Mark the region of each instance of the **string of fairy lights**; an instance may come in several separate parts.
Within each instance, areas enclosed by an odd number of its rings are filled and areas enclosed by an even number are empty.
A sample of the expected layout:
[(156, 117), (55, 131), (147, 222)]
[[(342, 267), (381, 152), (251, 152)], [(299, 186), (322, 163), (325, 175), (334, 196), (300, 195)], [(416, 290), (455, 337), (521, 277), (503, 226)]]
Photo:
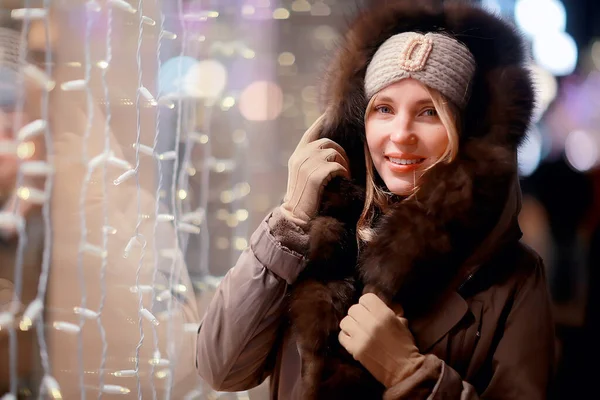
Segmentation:
[[(48, 329), (77, 338), (77, 350), (73, 369), (80, 399), (90, 396), (90, 375), (99, 396), (136, 394), (140, 397), (146, 384), (153, 399), (161, 397), (155, 380), (166, 380), (165, 398), (170, 398), (178, 355), (171, 347), (160, 348), (158, 326), (166, 323), (166, 344), (175, 340), (178, 330), (171, 317), (181, 293), (193, 289), (181, 286), (178, 265), (192, 259), (188, 267), (196, 291), (211, 290), (221, 279), (213, 275), (215, 259), (228, 266), (248, 244), (250, 215), (263, 213), (276, 203), (279, 193), (251, 192), (252, 172), (267, 173), (272, 166), (247, 165), (251, 160), (252, 144), (250, 133), (262, 123), (271, 123), (281, 118), (291, 121), (298, 134), (317, 117), (316, 88), (307, 84), (297, 90), (297, 96), (286, 94), (277, 78), (292, 80), (300, 74), (294, 50), (284, 49), (275, 54), (256, 41), (265, 37), (236, 39), (231, 34), (235, 24), (269, 21), (275, 24), (297, 16), (330, 17), (335, 1), (278, 1), (256, 0), (222, 10), (198, 8), (195, 3), (182, 0), (167, 4), (160, 0), (80, 0), (85, 10), (82, 60), (68, 60), (70, 67), (83, 69), (83, 78), (63, 81), (57, 86), (53, 80), (53, 48), (50, 42), (51, 12), (65, 12), (60, 6), (44, 0), (43, 7), (33, 6), (26, 0), (23, 8), (12, 10), (12, 18), (22, 21), (19, 65), (24, 76), (42, 89), (42, 117), (21, 127), (12, 144), (3, 144), (3, 153), (9, 146), (15, 151), (34, 136), (44, 136), (47, 151), (46, 160), (35, 165), (22, 162), (17, 183), (19, 200), (43, 205), (45, 228), (44, 258), (37, 296), (20, 316), (18, 309), (0, 313), (0, 328), (10, 330), (11, 388), (5, 399), (16, 398), (19, 392), (16, 332), (36, 327), (42, 370), (39, 392), (51, 398), (62, 398), (64, 382), (56, 378), (46, 343)], [(78, 193), (80, 235), (74, 268), (79, 284), (80, 302), (60, 311), (66, 317), (44, 324), (46, 290), (51, 270), (52, 227), (49, 202), (53, 186), (53, 154), (51, 125), (48, 119), (49, 95), (52, 90), (85, 95), (86, 122), (80, 154), (86, 173)], [(136, 222), (132, 232), (118, 232), (129, 238), (123, 242), (120, 258), (136, 257), (136, 283), (130, 290), (137, 302), (137, 316), (130, 316), (139, 329), (133, 367), (107, 368), (111, 350), (106, 317), (110, 243), (117, 233), (110, 223), (110, 192), (128, 184), (136, 188)], [(115, 57), (116, 31), (124, 23), (137, 25), (136, 55), (126, 62), (135, 62), (136, 96), (119, 98), (109, 79), (111, 68), (123, 61)], [(135, 114), (135, 140), (120, 145), (135, 151), (121, 156), (113, 152), (115, 141), (113, 134), (116, 108)], [(29, 64), (26, 59), (31, 22), (43, 22), (46, 33), (45, 70)], [(150, 158), (156, 171), (153, 216), (141, 207), (141, 169)], [(86, 204), (94, 178), (100, 183), (103, 202), (101, 232), (94, 232), (87, 219)], [(233, 74), (236, 62), (260, 63), (268, 56), (274, 64), (272, 75), (257, 79), (249, 75), (237, 80)], [(102, 343), (97, 370), (85, 370), (86, 337), (83, 332), (92, 323)], [(99, 304), (89, 301), (85, 261), (89, 256), (99, 260)], [(338, 35), (323, 19), (309, 40), (314, 47), (327, 51)], [(16, 211), (0, 213), (0, 226), (17, 228), (21, 254), (26, 242), (26, 222)], [(151, 222), (153, 237), (162, 235), (164, 224), (170, 225), (175, 233), (163, 247), (141, 234), (143, 225)], [(140, 349), (149, 341), (154, 349), (149, 376), (141, 373)], [(96, 124), (103, 125), (103, 148), (98, 154), (89, 145)], [(210, 392), (197, 378), (185, 399), (202, 398)], [(46, 177), (44, 191), (24, 185), (26, 174)], [(146, 135), (143, 110), (152, 109), (155, 119), (151, 139)], [(154, 260), (151, 284), (142, 283), (141, 272), (148, 258)], [(158, 263), (170, 263), (166, 286), (158, 284), (160, 273)], [(15, 298), (18, 302), (22, 255), (15, 266)], [(213, 132), (215, 118), (230, 120), (226, 131)], [(96, 70), (100, 73), (101, 102), (91, 84)], [(182, 328), (186, 335), (195, 335), (199, 321), (190, 321)], [(102, 51), (94, 51), (93, 39), (99, 30), (103, 31)], [(147, 43), (155, 43), (155, 57), (146, 58)], [(112, 377), (132, 378), (128, 384), (113, 384)], [(148, 83), (155, 66), (157, 73), (157, 86)], [(21, 81), (19, 103), (22, 110), (25, 98)], [(284, 168), (284, 154), (274, 164)], [(230, 31), (223, 33), (222, 26), (229, 24)], [(115, 169), (120, 171), (117, 176), (110, 176)], [(165, 6), (175, 8), (166, 14)]]
[[(45, 21), (49, 8), (49, 2), (45, 1), (42, 8), (32, 9), (26, 8), (12, 11), (12, 19), (23, 21), (23, 27), (20, 36), (18, 65), (22, 73), (19, 77), (15, 118), (13, 128), (20, 127), (12, 143), (5, 144), (2, 153), (13, 152), (23, 160), (17, 173), (16, 187), (16, 197), (13, 209), (0, 213), (0, 225), (5, 229), (12, 229), (16, 231), (18, 244), (16, 260), (14, 268), (15, 288), (10, 308), (6, 311), (0, 313), (0, 328), (9, 330), (9, 357), (10, 391), (4, 397), (9, 399), (16, 398), (18, 385), (17, 328), (26, 331), (36, 324), (40, 349), (40, 357), (44, 375), (41, 385), (52, 391), (58, 387), (56, 381), (49, 373), (50, 369), (47, 348), (43, 332), (43, 303), (46, 291), (50, 264), (50, 254), (49, 250), (51, 245), (49, 208), (47, 200), (53, 184), (52, 171), (52, 144), (50, 138), (50, 127), (48, 123), (48, 92), (54, 88), (54, 82), (49, 78), (52, 74), (51, 54), (46, 54), (46, 67), (45, 71), (27, 63), (26, 38), (31, 21)], [(19, 214), (20, 202), (28, 202), (36, 204), (43, 204), (44, 227), (46, 231), (41, 272), (36, 298), (27, 305), (23, 314), (19, 317), (23, 277), (23, 267), (24, 251), (28, 240), (24, 218)], [(25, 77), (29, 78), (42, 91), (41, 102), (41, 118), (22, 126), (22, 117), (24, 106)], [(43, 136), (47, 149), (46, 161), (27, 161), (27, 156), (31, 155), (32, 144), (30, 140), (37, 136)], [(28, 186), (28, 177), (46, 177), (44, 190)], [(48, 32), (48, 24), (44, 22), (44, 30)]]

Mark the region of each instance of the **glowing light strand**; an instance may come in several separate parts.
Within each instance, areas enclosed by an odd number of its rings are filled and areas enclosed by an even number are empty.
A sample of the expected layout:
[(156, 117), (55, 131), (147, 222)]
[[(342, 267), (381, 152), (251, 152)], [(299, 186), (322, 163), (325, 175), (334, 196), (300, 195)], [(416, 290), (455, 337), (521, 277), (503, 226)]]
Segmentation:
[[(178, 65), (178, 77), (182, 77), (183, 67), (183, 58), (186, 52), (188, 33), (184, 21), (182, 0), (177, 0), (177, 13), (178, 19), (182, 33), (182, 38), (181, 47)], [(171, 207), (175, 217), (175, 227), (179, 219), (176, 195), (177, 174), (179, 167), (179, 158), (177, 158), (174, 163), (171, 181)], [(175, 149), (176, 155), (180, 153), (179, 149), (180, 143), (182, 123), (182, 98), (178, 95), (177, 114), (177, 124), (175, 136)], [(172, 314), (173, 304), (175, 300), (171, 295), (167, 300), (167, 313), (168, 317), (167, 324), (167, 328), (166, 343), (171, 343), (173, 336), (173, 327)], [(175, 362), (169, 363), (169, 373), (167, 377), (167, 399), (170, 399), (173, 385), (173, 381)], [(172, 259), (169, 274), (169, 288), (173, 288), (175, 269), (178, 262), (177, 258)], [(180, 249), (179, 236), (176, 231), (174, 248)], [(168, 358), (175, 356), (167, 351)]]
[[(153, 246), (154, 262), (152, 274), (152, 286), (154, 287), (157, 283), (158, 271), (160, 260), (157, 242), (158, 234), (158, 227), (159, 221), (158, 217), (160, 213), (160, 195), (162, 188), (163, 175), (161, 162), (157, 162), (157, 168), (158, 180), (155, 195), (155, 214), (157, 217), (154, 222), (153, 233)], [(161, 107), (156, 107), (156, 111), (155, 132), (152, 149), (157, 148), (159, 139), (160, 127)], [(156, 58), (157, 66), (157, 70), (160, 71), (161, 65), (162, 33), (157, 40), (157, 54)], [(160, 32), (164, 32), (164, 15), (161, 10), (161, 0), (156, 0), (156, 8), (159, 13)], [(156, 389), (154, 379), (155, 365), (152, 363), (150, 372), (151, 376), (150, 382), (153, 395), (153, 400), (156, 400)], [(158, 351), (159, 344), (158, 337), (155, 326), (152, 323), (154, 352)], [(150, 309), (154, 310), (156, 298), (153, 295), (151, 298)]]
[[(52, 229), (50, 214), (50, 203), (47, 201), (42, 208), (42, 213), (44, 224), (44, 244), (40, 277), (38, 284), (38, 288), (36, 300), (43, 304), (46, 294), (51, 262), (51, 250), (53, 245), (52, 238)], [(36, 332), (38, 339), (42, 368), (45, 376), (49, 380), (56, 381), (50, 374), (51, 371), (48, 356), (48, 352), (45, 335), (44, 336), (45, 329), (44, 316), (41, 311), (36, 320)], [(49, 21), (44, 19), (45, 45), (45, 75), (52, 78), (53, 72), (53, 62), (51, 48), (51, 34)], [(49, 165), (54, 165), (55, 156), (51, 129), (47, 123), (44, 134), (46, 153), (46, 160)], [(46, 89), (42, 95), (42, 106), (41, 108), (42, 118), (47, 121), (49, 116), (49, 91), (54, 87), (54, 83), (46, 85)], [(45, 189), (46, 193), (52, 193), (54, 182), (54, 174), (45, 178)], [(44, 0), (43, 5), (46, 10), (50, 9), (52, 0)], [(54, 389), (54, 394), (61, 394), (57, 382)]]
[[(138, 75), (135, 105), (136, 109), (136, 131), (135, 171), (139, 172), (140, 160), (141, 120), (141, 93), (139, 89), (143, 86), (142, 81), (141, 49), (144, 29), (143, 8), (143, 0), (138, 0), (138, 37), (136, 53), (136, 57), (137, 71)], [(138, 286), (146, 248), (147, 242), (140, 233), (140, 228), (142, 221), (141, 214), (141, 190), (139, 176), (137, 172), (135, 175), (136, 186), (137, 210), (137, 220), (135, 230), (135, 236), (137, 240), (142, 242), (142, 248), (136, 272), (136, 286)], [(143, 326), (144, 313), (143, 302), (143, 296), (141, 292), (138, 292), (138, 319), (140, 338), (135, 351), (135, 364), (138, 398), (141, 398), (142, 394), (141, 380), (139, 373), (139, 355), (145, 336)]]
[[(205, 220), (201, 225), (200, 242), (200, 271), (203, 278), (209, 274), (209, 258), (210, 238), (208, 230), (208, 224)], [(201, 194), (200, 205), (200, 209), (207, 211), (209, 199), (210, 169), (208, 168), (203, 168), (202, 171), (201, 184), (203, 189)], [(206, 160), (212, 158), (212, 149), (209, 128), (210, 130), (210, 116), (213, 108), (205, 108), (206, 116), (203, 129), (204, 133), (209, 136), (209, 140), (204, 145), (204, 159)]]
[[(80, 240), (80, 244), (77, 255), (77, 273), (81, 294), (80, 308), (87, 309), (87, 292), (85, 284), (84, 263), (83, 261), (85, 252), (84, 248), (88, 242), (87, 237), (88, 234), (86, 212), (86, 201), (89, 184), (95, 165), (89, 162), (88, 151), (88, 146), (94, 119), (94, 104), (91, 89), (87, 83), (90, 81), (92, 64), (91, 59), (91, 32), (93, 19), (91, 14), (86, 12), (85, 38), (84, 49), (85, 77), (83, 80), (86, 84), (81, 86), (85, 88), (86, 96), (86, 127), (84, 132), (81, 151), (82, 153), (82, 161), (87, 167), (87, 171), (81, 187), (79, 201), (80, 229), (81, 235)], [(84, 374), (83, 347), (84, 349), (83, 327), (86, 321), (85, 316), (79, 315), (79, 331), (77, 337), (77, 352), (78, 380), (80, 392), (80, 399), (85, 400), (86, 396)], [(62, 88), (65, 90), (63, 83)]]
[[(102, 261), (100, 269), (100, 287), (101, 291), (97, 322), (100, 333), (102, 344), (102, 349), (100, 365), (98, 377), (98, 387), (104, 388), (104, 374), (108, 350), (108, 343), (106, 337), (106, 332), (102, 322), (102, 314), (106, 300), (107, 295), (106, 280), (106, 273), (108, 265), (108, 257), (105, 257)], [(110, 127), (112, 118), (109, 88), (107, 82), (107, 68), (102, 68), (101, 79), (104, 94), (106, 119), (104, 130), (104, 150), (105, 154), (109, 154), (111, 145), (110, 136)], [(107, 14), (107, 26), (105, 46), (106, 52), (105, 60), (107, 65), (110, 66), (112, 59), (112, 39), (113, 17), (113, 11), (112, 7), (108, 7)], [(104, 164), (102, 181), (103, 203), (102, 209), (103, 217), (103, 226), (108, 227), (108, 175), (107, 166)], [(110, 229), (103, 229), (102, 236), (102, 247), (106, 252), (108, 247), (108, 237), (110, 233)], [(98, 400), (103, 395), (101, 390), (98, 394)]]
[[(189, 176), (187, 172), (187, 166), (191, 163), (192, 143), (189, 134), (186, 137), (183, 160), (181, 164), (182, 166), (179, 171), (177, 184), (178, 190), (182, 190), (187, 193), (189, 190)], [(178, 199), (177, 203), (179, 208), (180, 222), (179, 220), (176, 226), (177, 230), (177, 234), (189, 232), (182, 223), (181, 217), (190, 211), (185, 207), (184, 200)], [(189, 234), (183, 234), (181, 238), (181, 250), (183, 254), (186, 254), (189, 238)], [(192, 115), (191, 120), (196, 122), (195, 106), (192, 105), (188, 107), (187, 106), (185, 111), (191, 111)], [(186, 118), (186, 121), (191, 119)], [(188, 128), (187, 125), (184, 129)]]

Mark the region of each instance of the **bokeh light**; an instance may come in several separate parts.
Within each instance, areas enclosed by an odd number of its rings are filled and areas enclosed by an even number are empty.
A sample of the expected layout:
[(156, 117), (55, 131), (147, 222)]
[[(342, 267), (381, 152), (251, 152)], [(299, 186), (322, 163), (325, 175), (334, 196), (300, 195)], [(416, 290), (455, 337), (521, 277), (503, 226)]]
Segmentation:
[(249, 121), (267, 121), (276, 119), (281, 113), (283, 105), (283, 93), (281, 88), (276, 83), (265, 81), (257, 81), (249, 85), (241, 94), (239, 104), (239, 108), (242, 115)]
[(560, 76), (568, 75), (572, 73), (576, 67), (578, 55), (578, 48), (573, 38), (568, 33), (558, 31), (554, 32), (550, 32), (537, 36), (533, 40), (533, 52), (534, 58), (538, 64), (555, 75)]
[(550, 33), (564, 31), (566, 26), (566, 12), (564, 6), (560, 0), (517, 0), (515, 4), (515, 21), (523, 31), (532, 36), (544, 35)]
[(185, 88), (185, 92), (193, 97), (207, 99), (215, 99), (221, 94), (225, 87), (227, 80), (227, 71), (221, 63), (215, 60), (203, 60), (193, 65), (188, 71), (184, 78)]
[(525, 140), (518, 150), (518, 161), (519, 171), (522, 176), (529, 176), (538, 168), (542, 154), (542, 135), (536, 126), (532, 126), (528, 132)]
[(565, 153), (567, 160), (572, 167), (579, 171), (587, 171), (596, 166), (599, 162), (600, 150), (598, 134), (594, 134), (584, 130), (575, 130), (568, 135), (565, 144)]

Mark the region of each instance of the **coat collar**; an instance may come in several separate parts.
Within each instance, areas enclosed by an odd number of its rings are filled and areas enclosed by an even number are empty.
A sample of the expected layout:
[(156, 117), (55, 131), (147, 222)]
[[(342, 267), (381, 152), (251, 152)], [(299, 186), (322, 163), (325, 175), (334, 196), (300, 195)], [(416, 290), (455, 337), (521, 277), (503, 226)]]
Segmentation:
[(515, 175), (512, 185), (512, 190), (497, 224), (475, 252), (464, 264), (448, 291), (436, 304), (430, 311), (410, 322), (410, 327), (420, 351), (426, 353), (461, 321), (470, 311), (468, 304), (460, 290), (472, 279), (482, 266), (491, 261), (498, 253), (504, 247), (519, 240), (522, 234), (519, 228), (517, 219), (521, 206), (521, 193), (518, 179)]
[(426, 353), (442, 338), (463, 319), (469, 310), (466, 300), (459, 294), (455, 291), (450, 291), (447, 295), (443, 297), (431, 311), (413, 321), (409, 321), (409, 326), (415, 338), (418, 347), (422, 355)]

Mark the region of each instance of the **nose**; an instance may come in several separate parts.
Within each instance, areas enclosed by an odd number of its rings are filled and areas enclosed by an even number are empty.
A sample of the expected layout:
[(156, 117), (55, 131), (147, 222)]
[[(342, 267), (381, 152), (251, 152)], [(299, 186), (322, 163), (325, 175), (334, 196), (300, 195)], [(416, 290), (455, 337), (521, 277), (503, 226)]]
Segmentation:
[(400, 145), (409, 146), (413, 146), (417, 144), (418, 140), (416, 133), (414, 131), (411, 117), (405, 114), (403, 115), (399, 113), (396, 115), (390, 136), (390, 140), (396, 144)]

